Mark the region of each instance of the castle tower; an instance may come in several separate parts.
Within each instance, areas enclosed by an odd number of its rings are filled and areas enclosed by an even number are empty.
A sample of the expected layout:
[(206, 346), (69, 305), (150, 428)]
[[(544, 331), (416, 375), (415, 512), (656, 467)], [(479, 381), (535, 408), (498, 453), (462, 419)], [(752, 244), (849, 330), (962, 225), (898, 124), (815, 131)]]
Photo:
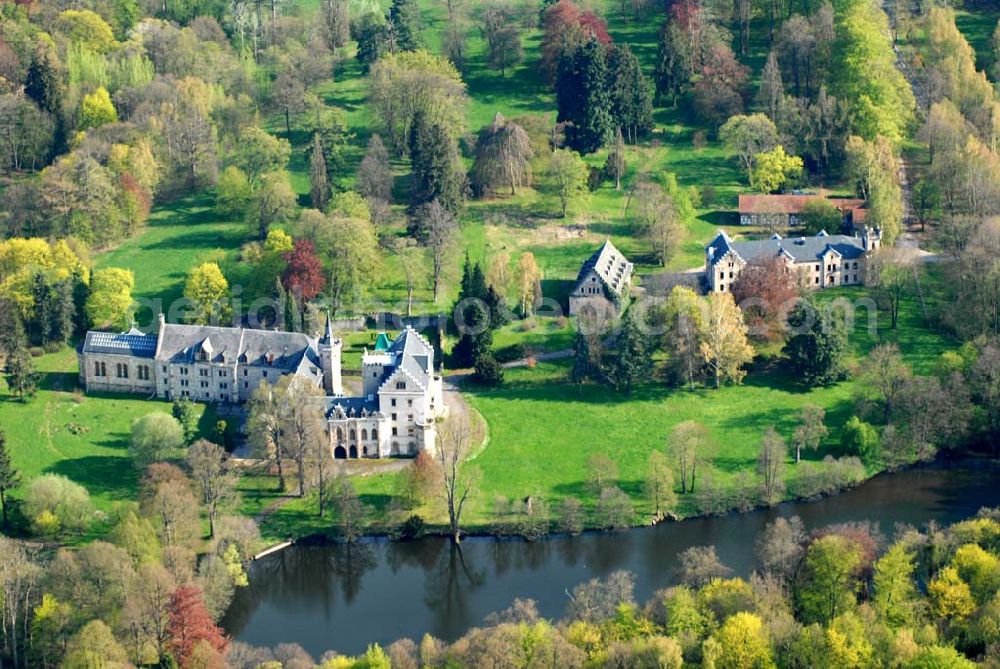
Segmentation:
[(324, 392), (330, 396), (343, 396), (341, 369), (341, 363), (342, 341), (333, 336), (330, 316), (327, 314), (326, 326), (323, 337), (320, 339), (318, 347), (322, 365)]

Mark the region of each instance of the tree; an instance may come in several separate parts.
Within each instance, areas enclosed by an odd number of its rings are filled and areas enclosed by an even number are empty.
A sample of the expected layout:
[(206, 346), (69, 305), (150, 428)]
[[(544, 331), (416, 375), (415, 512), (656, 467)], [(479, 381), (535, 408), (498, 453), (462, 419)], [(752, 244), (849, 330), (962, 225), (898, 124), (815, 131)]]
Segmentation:
[(862, 378), (867, 384), (875, 388), (883, 401), (883, 419), (888, 422), (893, 412), (897, 398), (906, 384), (910, 381), (912, 373), (909, 367), (905, 363), (897, 345), (892, 343), (878, 345), (870, 351), (867, 357), (865, 368)]
[(369, 103), (375, 117), (380, 120), (383, 132), (382, 137), (396, 156), (402, 156), (408, 149), (413, 125), (419, 115), (427, 126), (439, 129), (452, 142), (461, 135), (464, 129), (464, 114), (467, 103), (465, 85), (454, 65), (444, 58), (420, 51), (389, 54), (379, 59), (371, 68), (368, 79)]
[(488, 3), (483, 10), (481, 32), (485, 38), (487, 49), (487, 63), (494, 69), (500, 71), (501, 77), (505, 76), (507, 69), (521, 62), (523, 55), (518, 17), (514, 6), (505, 2)]
[[(293, 244), (293, 248), (284, 254), (285, 269), (281, 276), (282, 284), (288, 292), (294, 294), (296, 299), (306, 303), (321, 294), (326, 284), (322, 264), (317, 254), (315, 246), (311, 241), (304, 239), (296, 239)], [(347, 249), (353, 241), (349, 235), (344, 235), (340, 240)]]
[(213, 621), (205, 605), (203, 592), (195, 586), (183, 585), (175, 590), (170, 599), (168, 632), (169, 636), (167, 647), (181, 666), (187, 666), (188, 660), (199, 642), (205, 642), (218, 652), (225, 651), (228, 641), (223, 632)]
[(524, 251), (520, 257), (517, 264), (518, 298), (523, 316), (529, 317), (541, 296), (540, 284), (542, 277), (542, 273), (533, 254), (529, 251)]
[(286, 130), (286, 137), (291, 137), (291, 115), (303, 112), (306, 107), (306, 97), (307, 93), (305, 84), (295, 72), (284, 71), (277, 76), (270, 87), (270, 102), (273, 108), (283, 114)]
[(695, 490), (696, 473), (699, 466), (710, 460), (713, 449), (712, 445), (709, 441), (707, 431), (705, 427), (693, 421), (685, 421), (676, 425), (672, 430), (667, 443), (667, 451), (674, 461), (681, 484), (681, 493), (686, 494)]
[(461, 524), (466, 502), (477, 492), (480, 476), (478, 468), (466, 462), (472, 446), (472, 430), (467, 417), (456, 414), (440, 426), (437, 440), (435, 456), (441, 469), (442, 496), (448, 511), (450, 533), (454, 543), (458, 544), (461, 540)]
[(758, 340), (773, 341), (782, 339), (788, 330), (787, 315), (790, 307), (796, 303), (798, 296), (792, 271), (784, 257), (775, 255), (753, 258), (747, 263), (732, 284), (731, 289), (734, 300), (739, 306), (750, 335)]
[(61, 532), (78, 532), (84, 530), (91, 521), (92, 507), (88, 492), (84, 487), (63, 476), (54, 474), (44, 474), (30, 482), (24, 501), (25, 515), (32, 521), (34, 528), (42, 534), (55, 535)]
[(556, 86), (556, 95), (558, 111), (557, 121), (567, 123), (567, 145), (583, 154), (594, 152), (611, 140), (614, 124), (612, 117), (612, 100), (608, 85), (608, 72), (606, 47), (595, 38), (591, 38), (560, 58)]
[(634, 310), (628, 310), (622, 320), (622, 327), (618, 339), (618, 346), (617, 355), (612, 358), (611, 376), (616, 388), (628, 394), (637, 380), (648, 374), (652, 366), (652, 354), (647, 344), (645, 336), (635, 321)]
[(414, 51), (422, 47), (420, 17), (420, 11), (415, 0), (393, 0), (387, 14), (387, 23), (390, 28), (395, 48), (401, 51)]
[(821, 311), (812, 302), (802, 301), (797, 304), (788, 319), (788, 325), (793, 334), (784, 347), (784, 352), (801, 382), (808, 386), (823, 386), (832, 384), (847, 378), (846, 360), (848, 353), (848, 347), (846, 327), (840, 315), (832, 310)]
[(623, 129), (633, 144), (640, 136), (647, 134), (653, 129), (653, 93), (651, 85), (643, 74), (638, 60), (627, 45), (618, 45), (611, 49), (608, 56), (608, 74), (611, 91), (611, 110), (612, 116), (619, 130)]
[(565, 218), (570, 202), (576, 201), (587, 193), (587, 185), (589, 174), (587, 166), (577, 153), (568, 149), (556, 149), (549, 158), (548, 173), (552, 189), (560, 204), (561, 216)]
[(873, 581), (873, 605), (880, 619), (894, 629), (912, 625), (916, 619), (918, 603), (918, 592), (914, 578), (915, 567), (913, 554), (904, 544), (896, 543), (875, 563)]
[(785, 489), (785, 461), (787, 454), (787, 445), (771, 425), (766, 431), (762, 439), (757, 461), (757, 472), (761, 479), (761, 497), (767, 505), (772, 506), (779, 501)]
[(13, 489), (17, 488), (21, 482), (20, 472), (14, 467), (6, 445), (6, 439), (4, 433), (0, 430), (0, 512), (2, 512), (3, 528), (9, 527), (7, 493)]
[(285, 376), (275, 385), (275, 392), (280, 405), (281, 429), (284, 442), (282, 451), (294, 460), (297, 468), (298, 496), (303, 498), (306, 488), (306, 464), (311, 452), (313, 440), (325, 438), (320, 400), (323, 396), (322, 389), (315, 386), (302, 377), (292, 376)]
[(134, 287), (134, 276), (131, 270), (110, 267), (96, 270), (92, 274), (89, 294), (86, 301), (85, 310), (89, 321), (98, 328), (113, 328), (124, 331), (131, 323), (133, 312), (132, 291)]
[(64, 669), (84, 669), (124, 667), (128, 665), (128, 658), (125, 649), (117, 642), (111, 629), (102, 620), (92, 620), (85, 625), (70, 639), (66, 649), (66, 654), (60, 666)]
[(284, 406), (279, 389), (263, 381), (253, 392), (247, 405), (248, 413), (246, 428), (248, 439), (254, 451), (254, 456), (274, 463), (278, 475), (279, 491), (284, 492), (286, 485), (283, 466), (285, 456), (283, 435), (282, 431)]
[(954, 648), (935, 644), (923, 648), (907, 665), (912, 669), (974, 669), (978, 665), (966, 657)]
[(706, 119), (713, 128), (718, 128), (731, 116), (741, 113), (744, 107), (743, 99), (749, 69), (738, 61), (729, 44), (721, 41), (710, 47), (702, 58), (702, 62), (698, 70), (699, 76), (694, 86), (694, 105), (701, 117)]
[(776, 53), (773, 48), (769, 53), (761, 77), (761, 81), (757, 97), (757, 101), (765, 110), (767, 118), (773, 121), (777, 119), (780, 108), (784, 100), (785, 91)]
[(219, 446), (206, 440), (198, 440), (192, 444), (188, 451), (187, 460), (195, 486), (199, 493), (209, 521), (209, 538), (214, 540), (216, 533), (216, 526), (219, 514), (234, 498), (238, 476), (232, 469), (225, 450)]
[(795, 588), (796, 602), (803, 621), (826, 623), (855, 606), (857, 594), (861, 584), (859, 578), (862, 561), (861, 551), (856, 544), (839, 534), (829, 534), (814, 541), (807, 549)]
[(436, 303), (440, 293), (441, 285), (447, 271), (456, 247), (458, 231), (458, 224), (454, 216), (439, 201), (435, 200), (419, 208), (415, 218), (418, 222), (418, 235), (431, 253), (433, 298)]
[(675, 286), (671, 291), (662, 309), (664, 331), (662, 348), (669, 353), (668, 368), (673, 378), (693, 389), (696, 378), (700, 375), (703, 364), (700, 346), (705, 325), (704, 320), (704, 301), (691, 289), (685, 286)]
[(797, 515), (787, 519), (779, 517), (767, 525), (757, 538), (755, 550), (758, 559), (765, 571), (776, 574), (785, 579), (789, 578), (794, 574), (803, 555), (807, 537), (802, 520)]
[(621, 127), (616, 129), (615, 141), (608, 155), (604, 168), (605, 175), (614, 181), (616, 190), (621, 190), (621, 181), (626, 169), (625, 152), (625, 145)]
[(901, 71), (897, 69), (896, 56), (889, 38), (890, 33), (886, 16), (879, 5), (860, 0), (851, 0), (837, 6), (835, 31), (837, 38), (833, 46), (831, 67), (832, 91), (838, 98), (853, 101), (851, 111), (852, 125), (867, 141), (882, 135), (897, 144), (904, 136), (915, 106), (915, 100), (909, 84)]
[(262, 241), (266, 240), (271, 226), (281, 224), (291, 219), (296, 210), (297, 197), (289, 183), (287, 174), (283, 172), (275, 172), (263, 176), (259, 187), (255, 189), (248, 213), (249, 222), (258, 231), (258, 238)]
[(587, 487), (590, 491), (592, 495), (597, 496), (600, 492), (606, 488), (616, 486), (619, 475), (618, 465), (608, 455), (601, 453), (596, 453), (588, 458), (586, 464)]
[(100, 86), (91, 93), (84, 96), (81, 105), (79, 124), (81, 130), (96, 128), (106, 124), (117, 122), (118, 115), (108, 92), (104, 87)]
[(232, 157), (233, 164), (243, 172), (254, 190), (261, 186), (264, 176), (283, 171), (286, 167), (291, 153), (289, 141), (274, 136), (256, 126), (250, 126), (241, 133), (239, 144)]
[(190, 319), (197, 324), (205, 324), (218, 325), (231, 316), (231, 308), (228, 303), (229, 293), (229, 285), (217, 263), (209, 262), (195, 266), (189, 272), (183, 295), (194, 306), (194, 312)]
[(63, 101), (65, 95), (64, 72), (54, 43), (49, 40), (39, 40), (29, 65), (25, 80), (24, 90), (26, 95), (33, 100), (43, 110), (52, 114), (57, 118), (61, 118)]
[(658, 184), (650, 181), (643, 181), (636, 185), (630, 198), (636, 204), (632, 208), (632, 217), (644, 237), (648, 239), (661, 266), (665, 266), (682, 242), (685, 230), (679, 209), (676, 205), (673, 197)]
[(508, 187), (512, 196), (516, 194), (516, 187), (530, 185), (531, 179), (530, 159), (533, 155), (530, 138), (525, 130), (513, 122), (507, 121), (497, 112), (492, 124), (481, 129), (478, 136), (475, 149), (475, 159), (472, 170), (471, 183), (473, 191), (481, 195), (490, 195), (501, 187)]
[(841, 435), (841, 445), (845, 453), (858, 456), (867, 462), (872, 462), (878, 455), (880, 441), (878, 432), (872, 425), (863, 421), (856, 416), (852, 416), (844, 425)]
[(913, 187), (911, 198), (914, 213), (923, 233), (926, 229), (926, 223), (930, 220), (939, 219), (942, 213), (940, 188), (936, 182), (926, 177), (917, 181)]
[(917, 274), (916, 259), (911, 250), (898, 247), (885, 247), (870, 255), (865, 265), (866, 272), (865, 283), (875, 289), (877, 299), (890, 311), (891, 330), (897, 328), (903, 298), (914, 282)]
[(5, 361), (7, 386), (22, 402), (34, 395), (37, 389), (39, 375), (36, 373), (21, 320), (13, 305), (8, 302), (0, 302), (0, 306), (9, 309), (9, 314), (5, 316), (4, 329), (0, 334), (0, 352), (4, 354)]
[(705, 666), (714, 669), (772, 669), (777, 666), (773, 659), (767, 629), (760, 617), (752, 613), (740, 612), (728, 618), (722, 625), (704, 644)]
[(598, 521), (603, 527), (613, 530), (620, 530), (631, 526), (634, 516), (634, 511), (629, 496), (619, 488), (615, 486), (606, 487), (601, 491), (596, 504), (595, 511)]
[(668, 464), (667, 458), (662, 452), (654, 450), (649, 455), (644, 485), (647, 496), (651, 498), (653, 504), (654, 518), (658, 519), (673, 509), (677, 500), (674, 488), (673, 473)]
[(711, 293), (708, 298), (704, 335), (700, 345), (701, 354), (704, 361), (713, 373), (716, 389), (721, 386), (723, 380), (739, 384), (746, 374), (742, 367), (753, 358), (753, 349), (747, 341), (747, 329), (740, 311), (735, 302), (731, 293)]
[(350, 478), (343, 473), (339, 473), (327, 483), (329, 491), (327, 495), (333, 507), (336, 520), (336, 524), (341, 536), (349, 543), (353, 543), (363, 531), (363, 526), (366, 510), (359, 497)]
[(816, 198), (806, 202), (800, 215), (800, 219), (804, 227), (804, 233), (813, 236), (825, 231), (830, 234), (836, 234), (842, 227), (843, 215), (837, 207), (826, 199)]
[(387, 203), (392, 201), (393, 175), (388, 152), (378, 134), (373, 134), (369, 140), (366, 153), (358, 169), (356, 187), (359, 193), (369, 200), (379, 200)]
[(456, 140), (449, 135), (444, 126), (428, 124), (426, 114), (417, 113), (414, 117), (410, 130), (409, 142), (412, 171), (410, 191), (410, 212), (414, 212), (421, 206), (436, 201), (453, 214), (457, 214), (462, 204), (465, 188), (465, 172), (460, 162)]
[(771, 118), (760, 113), (756, 113), (748, 116), (740, 115), (733, 116), (726, 121), (719, 130), (719, 136), (721, 140), (728, 149), (737, 155), (746, 172), (751, 188), (754, 188), (755, 160), (758, 155), (773, 150), (778, 144), (778, 130)]
[(822, 407), (811, 405), (804, 405), (799, 416), (799, 423), (794, 432), (793, 439), (793, 444), (795, 448), (795, 463), (801, 462), (802, 449), (817, 450), (822, 442), (827, 436), (829, 432), (824, 423), (825, 411)]
[(350, 0), (324, 0), (321, 4), (321, 15), (323, 20), (324, 34), (327, 46), (330, 51), (346, 46), (350, 38), (351, 19), (350, 14)]
[(172, 415), (161, 412), (152, 412), (134, 420), (131, 427), (131, 435), (129, 443), (129, 453), (133, 460), (133, 464), (139, 469), (145, 469), (148, 465), (165, 460), (171, 452), (185, 445), (185, 435), (181, 425)]
[(252, 191), (249, 181), (244, 173), (238, 167), (231, 165), (224, 169), (216, 185), (216, 194), (215, 209), (218, 214), (230, 219), (237, 219), (245, 216), (249, 205), (252, 199)]
[(725, 578), (732, 574), (732, 570), (721, 563), (714, 546), (693, 546), (680, 553), (677, 558), (676, 580), (686, 586), (700, 588), (713, 581)]
[(960, 576), (955, 568), (950, 565), (941, 569), (927, 585), (927, 596), (932, 614), (939, 618), (962, 621), (975, 611), (976, 605), (969, 586)]
[(197, 430), (197, 423), (198, 417), (195, 404), (189, 398), (181, 398), (173, 402), (171, 412), (172, 416), (181, 424), (184, 434), (185, 443), (190, 443)]
[(310, 159), (310, 196), (313, 207), (318, 210), (325, 211), (331, 196), (331, 189), (326, 160), (320, 136), (314, 133)]
[(759, 153), (756, 157), (756, 163), (753, 181), (756, 189), (764, 193), (772, 193), (780, 190), (789, 185), (795, 185), (801, 180), (804, 166), (801, 158), (787, 154), (781, 145), (769, 151)]

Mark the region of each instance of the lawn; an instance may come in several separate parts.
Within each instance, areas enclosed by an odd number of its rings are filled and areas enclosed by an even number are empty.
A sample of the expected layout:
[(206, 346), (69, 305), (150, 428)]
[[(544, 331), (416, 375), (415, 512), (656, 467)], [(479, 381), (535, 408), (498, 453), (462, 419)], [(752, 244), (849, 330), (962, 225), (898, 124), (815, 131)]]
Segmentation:
[[(66, 476), (87, 488), (96, 507), (107, 512), (115, 502), (136, 500), (138, 475), (127, 452), (131, 423), (136, 418), (155, 411), (171, 412), (170, 404), (135, 395), (92, 394), (84, 395), (78, 388), (76, 354), (73, 349), (65, 348), (56, 353), (44, 355), (35, 359), (36, 368), (41, 374), (40, 391), (28, 404), (16, 401), (5, 390), (0, 395), (0, 424), (6, 436), (14, 465), (21, 473), (23, 483), (16, 496), (22, 496), (26, 485), (37, 476), (52, 473)], [(214, 413), (199, 404), (199, 426), (201, 434), (210, 435), (214, 428)]]
[[(594, 454), (608, 454), (619, 467), (621, 487), (630, 495), (638, 512), (637, 523), (648, 517), (649, 507), (641, 488), (650, 451), (664, 448), (672, 426), (691, 419), (704, 425), (719, 449), (713, 463), (723, 486), (735, 484), (737, 474), (753, 470), (762, 433), (771, 425), (788, 440), (794, 430), (796, 413), (807, 403), (824, 407), (830, 434), (818, 452), (804, 454), (806, 460), (819, 461), (827, 455), (840, 455), (840, 430), (854, 412), (855, 401), (867, 391), (857, 378), (829, 387), (809, 390), (796, 385), (779, 361), (765, 356), (755, 361), (744, 384), (717, 389), (701, 388), (692, 391), (670, 388), (651, 376), (626, 397), (606, 386), (589, 384), (579, 388), (567, 380), (571, 361), (538, 364), (535, 368), (507, 369), (504, 386), (487, 392), (469, 385), (466, 396), (488, 425), (488, 444), (473, 460), (483, 473), (480, 491), (470, 504), (466, 518), (470, 530), (486, 530), (491, 522), (496, 497), (515, 500), (534, 495), (553, 503), (567, 496), (577, 496), (591, 509), (595, 500), (586, 490), (586, 461)], [(853, 365), (862, 366), (866, 353), (878, 343), (895, 342), (916, 373), (929, 374), (940, 354), (956, 343), (927, 326), (919, 300), (913, 295), (904, 301), (898, 329), (890, 330), (887, 313), (881, 312), (877, 330), (870, 330), (866, 308), (859, 309), (850, 338)], [(284, 505), (261, 525), (265, 538), (272, 539), (329, 531), (329, 525), (316, 516), (316, 500), (311, 497)], [(397, 474), (387, 474), (355, 479), (363, 500), (373, 506), (378, 524), (382, 522)], [(868, 305), (871, 294), (861, 287), (820, 293), (820, 301), (843, 299), (857, 305)], [(442, 528), (446, 520), (440, 508), (428, 507), (417, 510), (432, 524)], [(247, 486), (259, 497), (250, 504), (257, 511), (273, 499), (274, 491)], [(523, 336), (510, 326), (499, 331), (495, 340), (506, 343)], [(683, 515), (694, 513), (693, 500), (686, 498), (677, 510)], [(924, 287), (926, 295), (933, 291), (933, 276)], [(789, 480), (793, 482), (797, 471), (789, 464)], [(539, 328), (556, 328), (554, 322), (541, 324)], [(551, 339), (558, 340), (562, 333), (551, 333)]]

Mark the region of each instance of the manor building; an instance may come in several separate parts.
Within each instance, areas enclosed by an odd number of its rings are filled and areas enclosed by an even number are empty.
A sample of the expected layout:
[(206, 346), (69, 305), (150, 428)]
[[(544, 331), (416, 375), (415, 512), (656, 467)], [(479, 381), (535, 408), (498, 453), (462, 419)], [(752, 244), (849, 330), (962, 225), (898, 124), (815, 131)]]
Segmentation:
[(634, 270), (633, 264), (614, 246), (610, 240), (606, 240), (604, 244), (585, 261), (580, 270), (574, 287), (569, 296), (569, 315), (578, 315), (585, 309), (591, 310), (597, 315), (619, 315), (623, 309), (627, 300)]
[(444, 414), (441, 376), (434, 370), (434, 347), (409, 327), (392, 342), (381, 336), (375, 352), (363, 354), (363, 395), (345, 398), (341, 372), (342, 341), (334, 336), (329, 318), (323, 336), (318, 339), (299, 333), (228, 327), (170, 324), (160, 315), (157, 333), (147, 334), (133, 328), (123, 333), (89, 331), (78, 353), (80, 381), (86, 391), (142, 394), (166, 400), (188, 399), (199, 402), (233, 404), (245, 403), (262, 383), (276, 384), (282, 377), (294, 375), (322, 389), (332, 456), (337, 457), (387, 457), (391, 455), (415, 455), (419, 449), (434, 449), (434, 420)]
[(832, 235), (822, 232), (813, 237), (794, 237), (784, 238), (776, 234), (766, 240), (734, 241), (723, 230), (706, 247), (705, 274), (708, 291), (713, 292), (731, 291), (733, 284), (748, 263), (777, 257), (783, 260), (802, 287), (813, 289), (864, 284), (867, 257), (881, 246), (881, 230), (865, 227), (860, 236)]

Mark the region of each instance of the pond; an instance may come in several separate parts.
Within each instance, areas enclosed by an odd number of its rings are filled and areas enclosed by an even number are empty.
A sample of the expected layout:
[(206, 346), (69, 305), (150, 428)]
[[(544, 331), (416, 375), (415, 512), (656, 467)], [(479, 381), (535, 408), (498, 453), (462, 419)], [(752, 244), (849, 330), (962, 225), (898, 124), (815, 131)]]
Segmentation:
[(253, 563), (249, 586), (239, 590), (222, 624), (233, 638), (255, 645), (272, 646), (285, 642), (296, 642), (317, 657), (327, 650), (356, 654), (372, 642), (386, 644), (406, 636), (418, 642), (425, 632), (451, 642), (490, 613), (507, 607), (515, 597), (535, 599), (542, 616), (558, 619), (565, 611), (568, 590), (580, 582), (624, 568), (636, 574), (636, 598), (644, 603), (655, 590), (670, 584), (677, 554), (692, 546), (715, 544), (721, 559), (739, 575), (748, 575), (754, 566), (753, 545), (757, 535), (774, 517), (799, 515), (808, 529), (845, 521), (870, 519), (878, 522), (887, 536), (899, 522), (919, 526), (931, 521), (947, 524), (975, 514), (982, 506), (1000, 506), (1000, 468), (932, 468), (880, 476), (856, 489), (814, 502), (794, 502), (750, 513), (694, 519), (616, 533), (588, 533), (574, 537), (556, 536), (536, 542), (469, 536), (456, 550), (446, 538), (432, 537), (410, 542), (372, 541), (358, 545), (294, 546)]

